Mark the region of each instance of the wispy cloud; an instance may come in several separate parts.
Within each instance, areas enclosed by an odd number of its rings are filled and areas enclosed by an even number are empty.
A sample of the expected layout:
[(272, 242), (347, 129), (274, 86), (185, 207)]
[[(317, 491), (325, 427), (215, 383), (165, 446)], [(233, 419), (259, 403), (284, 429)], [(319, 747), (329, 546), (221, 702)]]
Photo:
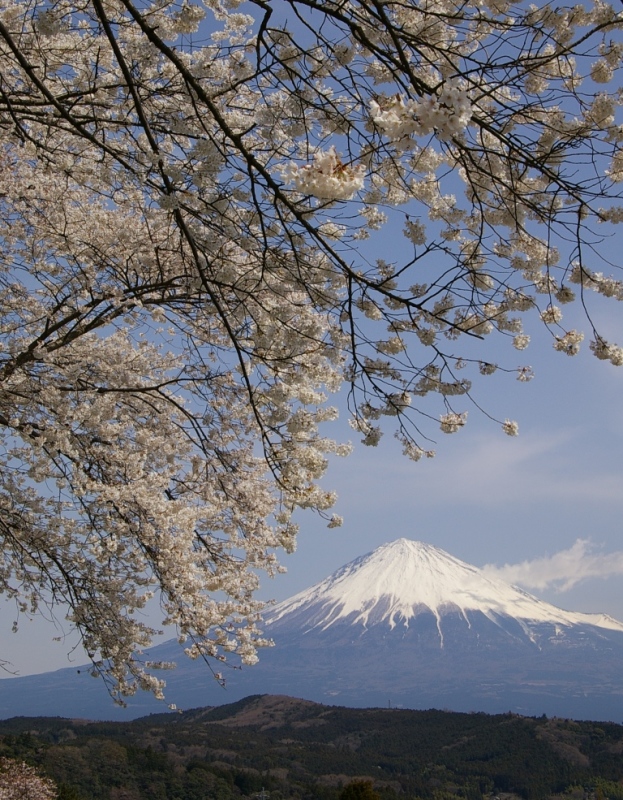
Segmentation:
[(356, 496), (358, 504), (378, 505), (380, 499), (375, 489), (380, 475), (386, 479), (384, 503), (400, 505), (410, 496), (417, 496), (419, 507), (437, 507), (441, 504), (453, 503), (471, 507), (507, 507), (511, 504), (523, 504), (529, 497), (531, 503), (586, 503), (620, 507), (622, 503), (621, 484), (623, 472), (617, 463), (601, 463), (591, 471), (576, 454), (578, 448), (585, 445), (574, 438), (574, 430), (562, 430), (552, 433), (529, 434), (511, 439), (502, 435), (479, 432), (453, 442), (453, 450), (443, 450), (435, 459), (414, 465), (390, 450), (369, 448), (365, 453), (357, 452), (350, 462), (340, 462), (339, 466), (347, 465), (337, 479), (338, 493), (344, 496)]
[(562, 592), (570, 589), (586, 579), (595, 578), (606, 578), (623, 574), (623, 550), (607, 553), (598, 552), (596, 547), (589, 539), (578, 539), (571, 547), (549, 556), (524, 561), (518, 564), (507, 564), (501, 567), (489, 564), (482, 568), (490, 576), (499, 578), (509, 583), (516, 584), (528, 589), (538, 590), (553, 589)]

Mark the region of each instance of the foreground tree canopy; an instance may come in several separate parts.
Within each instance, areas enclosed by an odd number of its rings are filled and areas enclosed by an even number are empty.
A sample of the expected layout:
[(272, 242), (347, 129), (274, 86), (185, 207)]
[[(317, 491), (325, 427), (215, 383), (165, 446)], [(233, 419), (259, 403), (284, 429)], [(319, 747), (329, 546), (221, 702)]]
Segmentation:
[[(142, 686), (161, 694), (161, 684), (134, 653), (148, 645), (154, 632), (139, 613), (153, 592), (160, 592), (166, 623), (174, 623), (191, 657), (255, 659), (258, 644), (257, 572), (278, 570), (274, 550), (292, 548), (296, 528), (290, 516), (297, 507), (317, 509), (334, 526), (333, 495), (318, 486), (328, 454), (348, 451), (319, 432), (319, 424), (336, 417), (326, 398), (346, 382), (353, 427), (369, 446), (381, 437), (380, 417), (390, 416), (408, 457), (429, 456), (427, 430), (457, 431), (465, 424), (472, 379), (497, 370), (493, 338), (523, 351), (529, 343), (521, 315), (530, 312), (549, 329), (555, 349), (572, 356), (584, 335), (566, 323), (561, 305), (583, 306), (593, 353), (620, 366), (623, 349), (601, 337), (590, 316), (594, 293), (621, 300), (623, 287), (599, 246), (623, 219), (623, 126), (618, 124), (623, 15), (602, 0), (575, 5), (443, 0), (330, 0), (170, 2), (0, 0), (1, 348), (0, 589), (29, 614), (45, 603), (65, 602), (88, 652), (118, 699)], [(520, 381), (531, 378), (528, 366), (515, 370)], [(517, 424), (506, 419), (502, 429), (513, 436)]]

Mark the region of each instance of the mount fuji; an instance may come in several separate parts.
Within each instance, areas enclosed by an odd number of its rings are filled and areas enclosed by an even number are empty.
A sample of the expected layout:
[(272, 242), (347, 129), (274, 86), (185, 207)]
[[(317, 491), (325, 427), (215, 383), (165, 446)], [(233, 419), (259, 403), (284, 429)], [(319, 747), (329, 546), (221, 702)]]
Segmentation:
[(500, 580), (487, 577), (483, 571), (456, 558), (434, 546), (403, 538), (382, 546), (372, 552), (353, 561), (332, 574), (329, 578), (281, 603), (268, 614), (267, 621), (272, 631), (279, 622), (287, 620), (290, 626), (295, 618), (306, 633), (317, 629), (326, 630), (340, 621), (365, 630), (378, 625), (391, 630), (396, 628), (405, 635), (410, 625), (422, 614), (432, 614), (436, 622), (440, 648), (444, 648), (443, 617), (457, 613), (469, 629), (474, 616), (480, 614), (501, 628), (511, 619), (533, 643), (539, 638), (534, 625), (555, 625), (560, 636), (564, 627), (585, 625), (623, 633), (623, 623), (603, 614), (587, 614), (566, 612)]
[[(503, 582), (433, 546), (401, 538), (347, 564), (325, 580), (270, 609), (263, 627), (276, 646), (261, 652), (260, 664), (251, 668), (227, 670), (225, 691), (215, 683), (205, 665), (184, 658), (175, 639), (152, 649), (150, 659), (178, 662), (177, 670), (167, 674), (167, 700), (185, 708), (234, 702), (249, 694), (283, 694), (347, 706), (400, 706), (414, 708), (446, 708), (457, 711), (514, 712), (525, 714), (622, 721), (623, 717), (623, 623), (605, 615), (567, 612)], [(165, 709), (147, 696), (131, 697), (127, 710), (115, 710), (101, 683), (85, 677), (85, 670), (66, 669), (41, 675), (0, 680), (0, 715), (53, 715), (122, 719)]]

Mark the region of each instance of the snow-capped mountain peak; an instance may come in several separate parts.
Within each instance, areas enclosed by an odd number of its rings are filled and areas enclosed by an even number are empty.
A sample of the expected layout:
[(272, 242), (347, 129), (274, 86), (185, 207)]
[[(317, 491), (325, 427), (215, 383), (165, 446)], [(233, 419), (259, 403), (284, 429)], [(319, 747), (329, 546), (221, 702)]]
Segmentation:
[(526, 625), (544, 623), (560, 626), (587, 625), (623, 632), (623, 624), (605, 615), (568, 612), (540, 600), (518, 588), (484, 574), (482, 570), (466, 563), (432, 545), (403, 538), (386, 544), (346, 565), (321, 582), (274, 607), (266, 622), (273, 624), (296, 612), (308, 612), (302, 622), (307, 628), (326, 629), (338, 621), (348, 619), (352, 624), (367, 627), (373, 624), (387, 624), (391, 628), (401, 625), (408, 627), (411, 619), (428, 611), (436, 617), (441, 638), (441, 616), (452, 612), (461, 614), (469, 626), (469, 612), (480, 612), (494, 623), (503, 617), (513, 617), (525, 629)]

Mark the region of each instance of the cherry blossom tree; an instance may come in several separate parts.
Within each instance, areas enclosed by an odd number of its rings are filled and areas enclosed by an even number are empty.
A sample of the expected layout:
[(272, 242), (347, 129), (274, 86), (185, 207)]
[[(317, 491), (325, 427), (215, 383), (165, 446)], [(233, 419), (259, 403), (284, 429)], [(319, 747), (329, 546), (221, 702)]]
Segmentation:
[(0, 800), (56, 800), (58, 792), (53, 781), (38, 774), (37, 770), (26, 763), (7, 758), (0, 758)]
[[(330, 455), (349, 451), (324, 435), (324, 424), (337, 416), (328, 396), (345, 385), (354, 429), (366, 445), (377, 445), (387, 417), (409, 458), (431, 457), (428, 430), (456, 432), (466, 424), (468, 404), (480, 405), (471, 382), (503, 369), (523, 382), (531, 378), (530, 366), (508, 367), (495, 354), (529, 346), (524, 319), (545, 325), (558, 352), (576, 355), (585, 335), (566, 321), (561, 307), (581, 310), (594, 355), (619, 366), (623, 350), (602, 336), (592, 318), (602, 296), (622, 300), (623, 286), (602, 245), (623, 220), (623, 127), (620, 123), (623, 14), (606, 2), (524, 4), (500, 0), (294, 0), (273, 4), (261, 0), (181, 0), (0, 0), (0, 260), (1, 591), (25, 614), (62, 602), (95, 665), (118, 700), (142, 687), (162, 695), (162, 683), (138, 655), (156, 633), (140, 614), (154, 592), (191, 657), (252, 663), (262, 643), (255, 591), (259, 573), (279, 570), (274, 551), (294, 548), (296, 508), (313, 508), (335, 526), (334, 494), (318, 485)], [(499, 420), (505, 434), (516, 435), (517, 422)]]

